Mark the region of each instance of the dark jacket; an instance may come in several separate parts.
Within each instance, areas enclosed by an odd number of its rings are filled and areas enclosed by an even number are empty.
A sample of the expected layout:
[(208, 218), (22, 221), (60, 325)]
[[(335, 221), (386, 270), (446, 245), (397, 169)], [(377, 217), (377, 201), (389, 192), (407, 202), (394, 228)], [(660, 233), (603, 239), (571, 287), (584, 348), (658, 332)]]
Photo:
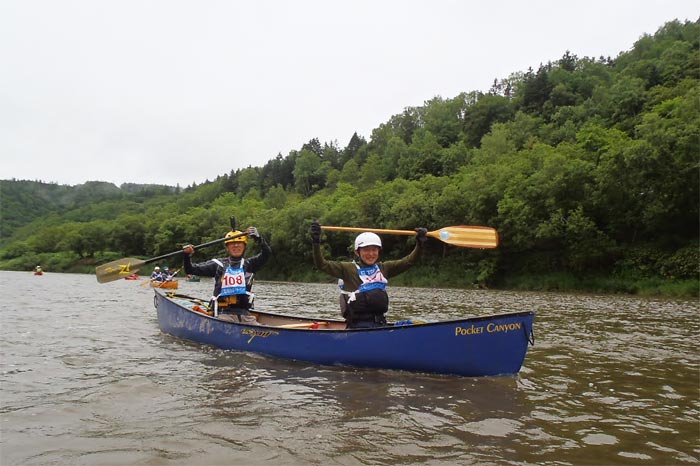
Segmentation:
[[(373, 290), (365, 293), (356, 293), (352, 301), (345, 300), (345, 305), (341, 304), (341, 310), (348, 323), (354, 323), (364, 321), (373, 321), (377, 323), (385, 322), (384, 315), (388, 309), (388, 296), (385, 290)], [(320, 244), (313, 244), (313, 250), (314, 264), (316, 268), (332, 276), (343, 280), (343, 292), (352, 293), (357, 291), (362, 283), (358, 273), (358, 267), (363, 268), (368, 266), (357, 257), (355, 262), (343, 261), (327, 261), (323, 256)], [(422, 252), (422, 245), (421, 241), (416, 241), (416, 245), (410, 254), (401, 259), (388, 261), (376, 262), (386, 280), (409, 269), (416, 261)]]
[[(344, 291), (351, 292), (358, 290), (361, 283), (355, 263), (348, 261), (327, 261), (323, 256), (320, 244), (313, 244), (313, 252), (314, 264), (317, 269), (344, 281)], [(401, 273), (409, 269), (416, 261), (420, 256), (422, 249), (420, 241), (416, 241), (416, 246), (410, 254), (401, 259), (388, 261), (382, 261), (377, 263), (384, 276), (388, 279)], [(362, 268), (368, 266), (357, 257), (356, 260), (358, 265)]]
[[(184, 253), (183, 262), (185, 272), (189, 274), (209, 277), (213, 277), (215, 282), (213, 296), (218, 297), (221, 292), (222, 285), (221, 280), (227, 266), (231, 265), (236, 266), (240, 263), (240, 258), (237, 259), (229, 256), (217, 259), (223, 266), (219, 265), (214, 259), (199, 263), (192, 264), (190, 255)], [(253, 274), (259, 270), (267, 261), (271, 255), (271, 249), (264, 239), (260, 236), (259, 243), (261, 247), (261, 252), (254, 256), (244, 259), (243, 268), (245, 273), (246, 287), (247, 292), (251, 292), (253, 281)], [(238, 300), (232, 307), (247, 309), (251, 307), (252, 303), (247, 295)]]

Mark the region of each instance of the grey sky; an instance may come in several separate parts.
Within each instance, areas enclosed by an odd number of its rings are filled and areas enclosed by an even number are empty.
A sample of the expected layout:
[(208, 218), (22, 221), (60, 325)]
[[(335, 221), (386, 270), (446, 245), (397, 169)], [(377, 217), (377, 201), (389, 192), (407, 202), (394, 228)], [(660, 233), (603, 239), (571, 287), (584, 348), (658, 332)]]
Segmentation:
[(188, 186), (244, 166), (261, 166), (280, 152), (284, 156), (314, 137), (344, 147), (354, 131), (370, 140), (371, 130), (409, 106), (418, 106), (438, 95), (449, 99), (464, 91), (487, 91), (494, 80), (561, 57), (567, 49), (580, 57), (613, 56), (629, 49), (643, 33), (652, 34), (668, 20), (697, 20), (700, 10), (697, 0), (516, 1), (398, 0), (191, 1), (173, 0), (3, 0), (0, 4), (0, 179), (30, 179), (72, 185), (94, 180)]

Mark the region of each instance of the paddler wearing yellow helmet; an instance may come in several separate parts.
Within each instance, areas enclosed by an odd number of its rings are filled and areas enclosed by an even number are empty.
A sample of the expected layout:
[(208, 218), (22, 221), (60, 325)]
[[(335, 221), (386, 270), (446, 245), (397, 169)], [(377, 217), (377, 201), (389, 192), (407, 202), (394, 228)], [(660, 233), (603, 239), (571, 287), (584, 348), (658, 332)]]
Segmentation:
[[(253, 307), (254, 296), (252, 292), (254, 274), (266, 263), (272, 253), (271, 248), (253, 225), (244, 231), (232, 230), (225, 234), (224, 240), (227, 256), (213, 259), (199, 263), (192, 263), (191, 258), (195, 251), (194, 245), (189, 244), (183, 247), (183, 265), (186, 273), (189, 274), (214, 278), (214, 290), (210, 306), (218, 318), (251, 325), (257, 325), (257, 321), (250, 311)], [(250, 236), (260, 247), (261, 252), (248, 258), (244, 258)]]

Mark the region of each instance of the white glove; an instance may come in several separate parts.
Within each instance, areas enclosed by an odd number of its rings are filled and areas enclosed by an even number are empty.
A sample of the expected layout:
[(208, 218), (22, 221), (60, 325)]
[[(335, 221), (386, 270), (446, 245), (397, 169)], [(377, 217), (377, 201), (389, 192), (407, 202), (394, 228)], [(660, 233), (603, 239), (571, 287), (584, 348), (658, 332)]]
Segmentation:
[(247, 230), (248, 235), (257, 241), (260, 239), (260, 235), (256, 227), (250, 226)]

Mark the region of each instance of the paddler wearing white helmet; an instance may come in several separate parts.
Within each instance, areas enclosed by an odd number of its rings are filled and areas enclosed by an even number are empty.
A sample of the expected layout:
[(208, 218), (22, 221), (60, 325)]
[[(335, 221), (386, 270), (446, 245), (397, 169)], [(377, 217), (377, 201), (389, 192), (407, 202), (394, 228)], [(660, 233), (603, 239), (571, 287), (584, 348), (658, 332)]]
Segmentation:
[(388, 261), (379, 261), (382, 249), (381, 237), (372, 232), (362, 232), (354, 239), (354, 250), (355, 256), (353, 261), (329, 261), (324, 258), (321, 248), (321, 224), (317, 221), (313, 221), (310, 229), (313, 247), (314, 264), (317, 269), (343, 281), (341, 293), (341, 312), (347, 323), (347, 328), (366, 328), (387, 326), (385, 314), (388, 310), (389, 300), (386, 290), (389, 279), (409, 269), (420, 255), (427, 237), (427, 229), (422, 227), (416, 228), (417, 237), (415, 246), (412, 252), (401, 259)]

